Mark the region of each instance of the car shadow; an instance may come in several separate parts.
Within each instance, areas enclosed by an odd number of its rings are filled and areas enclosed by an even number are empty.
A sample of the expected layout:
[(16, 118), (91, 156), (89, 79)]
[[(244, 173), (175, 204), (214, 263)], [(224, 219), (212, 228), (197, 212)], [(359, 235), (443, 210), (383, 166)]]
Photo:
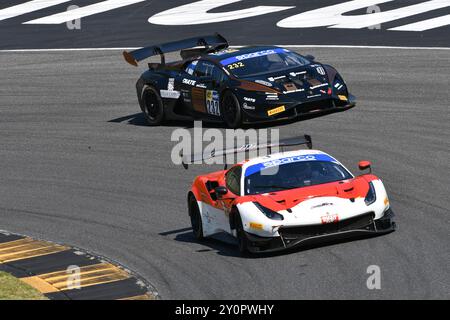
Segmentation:
[(174, 235), (176, 236), (172, 239), (179, 242), (200, 244), (206, 248), (195, 251), (200, 253), (209, 252), (214, 252), (219, 255), (223, 256), (244, 258), (245, 259), (261, 259), (287, 255), (300, 253), (306, 251), (324, 247), (365, 240), (372, 238), (377, 238), (386, 234), (362, 235), (344, 239), (334, 240), (325, 240), (320, 243), (299, 246), (275, 252), (258, 253), (254, 253), (243, 255), (240, 254), (237, 248), (237, 242), (235, 238), (226, 233), (221, 233), (204, 239), (200, 241), (195, 238), (190, 227), (158, 233), (162, 236)]
[[(121, 117), (109, 120), (108, 122), (113, 123), (125, 123), (131, 125), (147, 127), (150, 127), (147, 122), (143, 113), (139, 112), (140, 113), (136, 113)], [(161, 126), (170, 127), (183, 127), (188, 129), (193, 127), (193, 122), (191, 121), (179, 121), (171, 120), (169, 121), (165, 121), (163, 125)]]
[[(296, 122), (300, 122), (313, 119), (324, 116), (345, 111), (349, 109), (340, 109), (336, 110), (324, 111), (305, 115), (301, 115), (293, 119), (279, 120), (270, 122), (247, 124), (242, 125), (242, 129), (260, 129), (276, 127), (289, 125)], [(110, 123), (123, 123), (138, 126), (150, 127), (147, 122), (142, 112), (140, 112), (109, 120)], [(178, 127), (188, 129), (193, 128), (194, 124), (194, 120), (167, 120), (160, 125), (162, 127)], [(227, 129), (227, 126), (223, 123), (202, 120), (202, 127), (205, 128)]]

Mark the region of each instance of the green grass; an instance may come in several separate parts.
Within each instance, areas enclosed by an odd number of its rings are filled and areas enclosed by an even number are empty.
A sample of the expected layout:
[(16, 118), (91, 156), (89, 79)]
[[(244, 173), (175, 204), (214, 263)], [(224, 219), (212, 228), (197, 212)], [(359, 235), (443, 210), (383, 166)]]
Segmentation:
[(4, 272), (0, 272), (0, 300), (43, 300), (47, 299), (45, 296), (35, 289), (9, 274)]

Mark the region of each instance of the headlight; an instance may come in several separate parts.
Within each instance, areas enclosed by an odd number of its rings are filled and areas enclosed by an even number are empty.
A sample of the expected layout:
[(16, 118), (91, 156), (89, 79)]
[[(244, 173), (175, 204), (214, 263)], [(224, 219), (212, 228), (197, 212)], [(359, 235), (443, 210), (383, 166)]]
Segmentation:
[(253, 202), (253, 203), (264, 215), (270, 219), (277, 220), (284, 220), (284, 217), (280, 214), (268, 208), (267, 208), (256, 202)]
[(369, 182), (369, 190), (364, 200), (367, 206), (373, 204), (376, 200), (376, 194), (374, 186), (372, 182)]

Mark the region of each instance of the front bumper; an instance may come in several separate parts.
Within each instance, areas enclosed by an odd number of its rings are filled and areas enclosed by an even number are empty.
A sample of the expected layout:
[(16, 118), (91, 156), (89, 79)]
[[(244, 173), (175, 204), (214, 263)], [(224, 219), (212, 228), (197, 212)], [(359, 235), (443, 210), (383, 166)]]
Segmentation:
[(286, 110), (277, 114), (270, 116), (267, 115), (267, 110), (263, 109), (253, 110), (248, 110), (242, 109), (243, 123), (249, 124), (252, 123), (259, 123), (289, 120), (295, 119), (302, 116), (317, 116), (349, 109), (356, 105), (356, 98), (350, 94), (346, 102), (331, 98), (327, 99), (321, 99), (314, 101), (297, 103), (278, 101), (267, 105), (266, 108), (274, 108), (281, 105), (285, 105)]
[(368, 213), (355, 218), (349, 219), (333, 224), (310, 226), (280, 228), (279, 232), (280, 236), (274, 237), (261, 237), (250, 233), (246, 233), (249, 243), (248, 251), (256, 253), (261, 252), (272, 252), (284, 250), (295, 247), (299, 247), (341, 240), (373, 235), (379, 235), (393, 232), (396, 228), (396, 224), (393, 220), (394, 214), (392, 210), (388, 209), (382, 218), (373, 221), (374, 213)]

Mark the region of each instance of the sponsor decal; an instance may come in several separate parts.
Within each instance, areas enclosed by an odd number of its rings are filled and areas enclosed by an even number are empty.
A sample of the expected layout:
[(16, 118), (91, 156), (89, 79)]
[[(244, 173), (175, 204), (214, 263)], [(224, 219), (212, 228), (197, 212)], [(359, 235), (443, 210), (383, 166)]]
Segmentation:
[(168, 83), (167, 90), (172, 91), (170, 90), (174, 90), (174, 81), (175, 79), (173, 78), (169, 78)]
[(317, 205), (311, 207), (311, 209), (319, 208), (322, 207), (327, 206), (331, 206), (335, 204), (331, 203), (328, 203), (327, 202)]
[(163, 98), (178, 99), (180, 95), (180, 93), (179, 91), (171, 90), (160, 90), (160, 96)]
[(169, 78), (168, 81), (167, 90), (160, 90), (160, 96), (163, 98), (178, 99), (181, 93), (179, 91), (175, 91), (174, 88), (174, 83), (175, 79), (173, 78)]
[(326, 86), (328, 86), (328, 83), (323, 83), (318, 85), (312, 86), (311, 85), (310, 89), (314, 89)]
[(219, 99), (219, 95), (217, 91), (210, 90), (206, 90), (206, 103), (207, 113), (215, 115), (220, 116)]
[(338, 214), (330, 214), (326, 213), (328, 214), (324, 216), (321, 216), (321, 223), (324, 224), (337, 223), (339, 221), (339, 217)]
[(302, 88), (298, 89), (289, 91), (283, 91), (283, 94), (287, 94), (297, 92), (302, 92), (306, 90)]
[(271, 116), (285, 111), (285, 106), (283, 105), (278, 107), (267, 111), (268, 116)]
[(235, 49), (232, 49), (228, 48), (230, 49), (226, 49), (213, 53), (209, 54), (211, 55), (216, 56), (226, 55), (225, 54), (236, 52), (239, 50)]
[(262, 163), (262, 164), (265, 168), (270, 167), (282, 165), (287, 163), (291, 163), (305, 161), (316, 161), (317, 159), (317, 155), (298, 155), (300, 156), (295, 156), (278, 159), (277, 159)]
[(319, 66), (321, 67), (317, 67), (316, 70), (320, 75), (325, 75), (326, 73), (323, 67)]
[(281, 48), (276, 48), (274, 49), (264, 50), (245, 54), (232, 57), (222, 60), (220, 63), (225, 66), (236, 62), (245, 60), (258, 57), (274, 54), (278, 53), (285, 52), (285, 50)]
[(243, 97), (244, 101), (253, 102), (257, 101), (255, 100), (257, 99), (247, 97)]
[(320, 97), (322, 95), (320, 94), (317, 94), (308, 96), (306, 97), (308, 98)]
[(267, 81), (256, 79), (258, 80), (253, 81), (256, 83), (270, 87), (272, 87), (272, 83), (271, 83)]
[(197, 84), (196, 83), (196, 87), (206, 89), (207, 87), (205, 84), (201, 83)]
[(344, 95), (338, 95), (339, 99), (344, 101), (348, 101), (347, 97)]
[(266, 93), (266, 100), (279, 100), (278, 95), (277, 93), (267, 93), (266, 91), (265, 95)]
[(265, 169), (291, 163), (309, 161), (324, 161), (338, 163), (335, 159), (328, 155), (324, 154), (308, 154), (304, 155), (301, 155), (288, 157), (277, 159), (267, 161), (252, 165), (247, 168), (245, 172), (245, 177)]
[(299, 72), (292, 72), (289, 74), (293, 77), (295, 77), (301, 74), (306, 74), (306, 71), (303, 71)]
[(243, 104), (243, 108), (249, 110), (255, 110), (255, 106), (248, 105), (245, 101)]
[(254, 222), (250, 222), (250, 228), (258, 230), (262, 230), (263, 229), (263, 225), (259, 223)]
[(183, 84), (187, 84), (193, 86), (196, 84), (196, 80), (193, 80), (184, 78), (182, 81)]
[(285, 78), (287, 77), (283, 75), (281, 76), (273, 77), (269, 77), (268, 80), (273, 82), (273, 81)]

